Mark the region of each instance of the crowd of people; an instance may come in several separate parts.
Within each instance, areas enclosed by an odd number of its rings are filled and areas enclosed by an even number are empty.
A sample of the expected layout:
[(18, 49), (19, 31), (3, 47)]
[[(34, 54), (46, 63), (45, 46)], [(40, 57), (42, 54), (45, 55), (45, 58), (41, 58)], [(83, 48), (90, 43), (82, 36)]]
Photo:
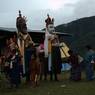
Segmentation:
[[(6, 79), (8, 79), (10, 83), (10, 86), (13, 87), (18, 87), (21, 82), (21, 78), (24, 77), (26, 78), (26, 83), (32, 84), (32, 86), (38, 85), (39, 83), (38, 79), (39, 80), (47, 80), (47, 76), (50, 75), (50, 80), (53, 80), (53, 74), (54, 76), (54, 80), (58, 81), (58, 79), (57, 75), (61, 73), (61, 70), (62, 66), (60, 50), (58, 45), (56, 45), (56, 38), (52, 41), (53, 45), (52, 43), (52, 50), (49, 52), (52, 52), (52, 58), (51, 63), (55, 63), (49, 66), (48, 61), (48, 57), (45, 57), (44, 48), (44, 40), (41, 40), (41, 44), (40, 42), (39, 46), (35, 47), (33, 44), (29, 44), (27, 48), (26, 46), (24, 50), (24, 59), (25, 63), (24, 65), (22, 61), (22, 57), (23, 57), (20, 52), (19, 47), (17, 43), (17, 41), (15, 37), (13, 37), (6, 40), (6, 45), (5, 45), (3, 54), (0, 58), (1, 60), (0, 64), (1, 72), (4, 72), (6, 77)], [(24, 71), (23, 69), (25, 69), (25, 73), (22, 71)], [(25, 67), (26, 68), (23, 68), (23, 64)]]
[[(3, 51), (2, 55), (0, 57), (0, 69), (2, 74), (4, 72), (5, 75), (7, 80), (8, 80), (11, 88), (14, 87), (18, 88), (21, 83), (23, 77), (24, 79), (25, 77), (25, 82), (28, 84), (32, 85), (34, 87), (39, 85), (39, 81), (42, 80), (48, 80), (48, 75), (50, 76), (49, 80), (53, 80), (58, 81), (60, 80), (60, 76), (62, 67), (62, 62), (60, 49), (60, 45), (58, 37), (55, 33), (55, 35), (50, 35), (47, 30), (45, 34), (45, 39), (42, 38), (40, 43), (39, 46), (36, 46), (33, 42), (31, 38), (27, 32), (27, 29), (25, 17), (23, 18), (20, 11), (19, 12), (19, 16), (16, 23), (18, 31), (20, 34), (20, 35), (16, 37), (15, 34), (12, 38), (6, 39), (6, 44)], [(71, 65), (70, 76), (70, 80), (78, 81), (81, 80), (81, 74), (82, 70), (85, 70), (86, 78), (88, 80), (92, 80), (95, 78), (94, 74), (94, 70), (93, 65), (95, 62), (95, 52), (90, 45), (88, 45), (85, 47), (87, 50), (83, 58), (77, 53), (76, 54), (73, 50), (69, 50), (68, 52), (70, 56), (67, 58), (67, 62)], [(54, 19), (51, 20), (51, 19), (48, 14), (48, 18), (45, 20), (46, 24), (46, 28), (48, 28), (48, 24), (54, 24)], [(24, 40), (24, 49), (19, 46), (18, 43), (18, 38), (20, 42), (21, 41), (20, 45), (22, 46)], [(23, 54), (22, 52), (23, 50)], [(23, 33), (20, 33), (21, 32)]]
[[(56, 36), (51, 42), (51, 45), (50, 45), (48, 45), (48, 49), (50, 49), (50, 46), (51, 46), (51, 50), (47, 51), (49, 52), (48, 57), (45, 57), (44, 44), (44, 40), (41, 40), (41, 43), (36, 47), (31, 44), (26, 48), (25, 49), (25, 73), (23, 73), (23, 69), (22, 56), (20, 53), (18, 45), (16, 41), (15, 35), (14, 37), (6, 40), (6, 46), (4, 47), (4, 51), (0, 58), (0, 63), (1, 73), (5, 72), (4, 73), (5, 75), (7, 80), (9, 81), (10, 85), (10, 87), (19, 87), (19, 86), (21, 82), (22, 78), (26, 78), (26, 83), (28, 83), (30, 84), (34, 87), (38, 85), (40, 80), (48, 80), (48, 75), (50, 76), (49, 80), (53, 80), (58, 81), (60, 80), (59, 75), (61, 74), (62, 64), (60, 49), (58, 42), (58, 40)], [(94, 73), (94, 69), (93, 65), (95, 60), (95, 53), (91, 46), (88, 45), (85, 47), (87, 51), (86, 52), (83, 59), (82, 57), (81, 57), (76, 53), (72, 50), (69, 50), (68, 52), (70, 56), (67, 58), (67, 62), (71, 65), (70, 76), (70, 80), (78, 81), (81, 80), (81, 73), (84, 69), (85, 71), (87, 81), (88, 80), (92, 80), (95, 78)], [(50, 55), (50, 59), (49, 57)]]
[(90, 45), (86, 45), (85, 47), (86, 53), (85, 52), (84, 57), (81, 57), (79, 54), (75, 53), (73, 52), (75, 51), (70, 50), (67, 52), (71, 55), (70, 56), (68, 59), (69, 64), (70, 63), (72, 67), (71, 68), (71, 74), (70, 79), (73, 80), (78, 81), (76, 80), (81, 80), (81, 74), (83, 70), (85, 71), (86, 79), (90, 81), (90, 80), (94, 80), (95, 78), (94, 72), (95, 62), (95, 52)]

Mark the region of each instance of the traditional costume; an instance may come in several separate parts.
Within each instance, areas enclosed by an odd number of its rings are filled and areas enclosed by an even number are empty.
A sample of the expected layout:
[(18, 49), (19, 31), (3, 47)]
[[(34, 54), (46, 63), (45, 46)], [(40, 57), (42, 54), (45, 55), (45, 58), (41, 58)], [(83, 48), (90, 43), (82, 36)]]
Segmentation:
[(52, 81), (53, 73), (54, 75), (55, 80), (59, 80), (58, 79), (57, 75), (61, 73), (62, 63), (60, 50), (59, 45), (58, 39), (54, 38), (52, 41), (52, 58), (51, 56), (52, 59), (51, 72), (50, 76), (51, 75), (50, 77)]
[(13, 52), (12, 56), (9, 58), (11, 58), (10, 61), (10, 73), (9, 71), (10, 81), (11, 87), (16, 86), (14, 87), (18, 87), (20, 83), (21, 79), (20, 81), (20, 63), (19, 65), (20, 58), (17, 52), (16, 51), (16, 50), (11, 51)]

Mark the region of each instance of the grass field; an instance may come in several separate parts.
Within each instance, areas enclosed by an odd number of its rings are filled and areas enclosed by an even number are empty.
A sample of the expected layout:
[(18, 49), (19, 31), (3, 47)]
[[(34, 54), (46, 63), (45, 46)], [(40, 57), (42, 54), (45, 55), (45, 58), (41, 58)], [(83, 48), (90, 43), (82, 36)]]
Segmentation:
[(62, 81), (58, 82), (52, 81), (46, 80), (48, 81), (42, 81), (40, 82), (40, 86), (35, 88), (31, 88), (29, 85), (25, 85), (23, 82), (21, 85), (18, 89), (14, 88), (12, 89), (8, 89), (6, 84), (6, 80), (5, 79), (1, 79), (0, 82), (0, 95), (95, 95), (95, 80), (91, 81), (87, 81), (83, 78), (82, 80), (78, 82), (70, 81), (68, 79), (68, 74), (66, 73), (64, 74), (62, 74)]

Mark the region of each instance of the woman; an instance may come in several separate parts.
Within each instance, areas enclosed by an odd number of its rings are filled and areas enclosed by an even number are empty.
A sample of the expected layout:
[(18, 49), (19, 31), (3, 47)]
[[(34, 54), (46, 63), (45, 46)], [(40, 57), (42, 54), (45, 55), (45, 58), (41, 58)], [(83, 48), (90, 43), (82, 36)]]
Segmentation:
[(81, 80), (81, 76), (80, 65), (78, 59), (78, 55), (77, 54), (73, 54), (75, 53), (71, 50), (68, 51), (68, 52), (70, 56), (69, 56), (68, 60), (71, 65), (71, 73), (70, 78), (71, 80), (75, 80), (76, 81)]
[(9, 74), (11, 87), (14, 87), (15, 85), (16, 89), (19, 85), (21, 81), (20, 78), (20, 63), (19, 65), (20, 59), (19, 55), (16, 50), (17, 49), (13, 49), (12, 52), (11, 56), (10, 57), (10, 69)]

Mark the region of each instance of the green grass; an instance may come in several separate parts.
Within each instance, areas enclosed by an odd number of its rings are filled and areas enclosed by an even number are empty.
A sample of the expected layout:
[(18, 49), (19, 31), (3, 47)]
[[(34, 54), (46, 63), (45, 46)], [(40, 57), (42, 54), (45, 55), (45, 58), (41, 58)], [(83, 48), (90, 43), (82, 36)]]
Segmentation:
[[(78, 82), (70, 81), (68, 79), (68, 74), (66, 73), (64, 74), (62, 74), (62, 81), (58, 82), (52, 81), (47, 80), (49, 81), (42, 81), (40, 82), (40, 86), (35, 88), (30, 88), (32, 87), (25, 85), (26, 84), (22, 83), (19, 89), (13, 88), (14, 89), (9, 89), (6, 87), (8, 87), (5, 79), (1, 79), (0, 82), (0, 95), (95, 95), (95, 83), (94, 79), (93, 81), (87, 81), (83, 78), (82, 80)], [(65, 84), (65, 88), (64, 86)]]

